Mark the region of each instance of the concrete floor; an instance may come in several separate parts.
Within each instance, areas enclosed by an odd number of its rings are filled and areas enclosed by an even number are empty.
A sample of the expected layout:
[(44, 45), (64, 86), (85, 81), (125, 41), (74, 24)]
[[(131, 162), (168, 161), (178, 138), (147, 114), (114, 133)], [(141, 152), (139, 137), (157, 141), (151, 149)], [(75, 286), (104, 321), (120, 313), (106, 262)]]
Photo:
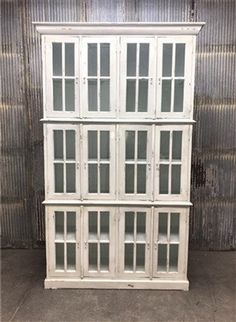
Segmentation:
[(236, 293), (235, 274), (236, 252), (191, 252), (189, 258), (189, 272), (190, 292), (178, 291), (114, 290), (46, 290), (42, 287), (45, 274), (45, 250), (2, 250), (2, 257), (2, 322), (13, 321), (21, 321), (25, 322), (32, 321), (38, 322), (55, 321), (59, 322), (80, 321), (86, 322), (95, 321), (99, 322), (112, 321), (126, 322), (131, 321), (139, 322), (157, 321), (186, 322), (203, 321), (236, 322)]

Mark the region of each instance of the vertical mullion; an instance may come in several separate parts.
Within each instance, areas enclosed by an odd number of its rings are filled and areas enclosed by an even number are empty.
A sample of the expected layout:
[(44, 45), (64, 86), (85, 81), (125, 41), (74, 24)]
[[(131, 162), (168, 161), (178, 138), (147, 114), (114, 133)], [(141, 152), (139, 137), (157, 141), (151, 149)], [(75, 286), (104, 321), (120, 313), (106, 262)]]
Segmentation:
[(138, 146), (138, 132), (139, 131), (135, 130), (135, 134), (134, 151), (135, 154), (134, 159), (135, 157), (134, 164), (134, 195), (138, 194), (137, 193), (137, 166), (138, 160), (137, 162)]
[(62, 46), (62, 108), (65, 113), (66, 108), (65, 110), (65, 44), (63, 41)]
[(169, 272), (169, 262), (170, 246), (170, 212), (168, 212), (167, 227), (167, 272)]
[(136, 272), (136, 247), (137, 249), (136, 245), (137, 231), (137, 213), (135, 210), (134, 215), (134, 237), (133, 252), (133, 272)]
[(97, 154), (98, 152), (97, 157), (97, 186), (98, 184), (97, 189), (97, 193), (100, 193), (100, 135), (101, 131), (99, 130), (97, 130)]
[(101, 223), (100, 216), (100, 209), (97, 213), (97, 271), (100, 272), (100, 221)]
[(97, 74), (97, 108), (100, 113), (100, 43), (97, 43), (97, 69), (98, 67)]
[(66, 130), (62, 130), (63, 132), (63, 182), (64, 180), (63, 185), (63, 193), (64, 193), (68, 192), (66, 190)]
[(173, 108), (174, 102), (174, 84), (175, 86), (174, 82), (175, 78), (174, 79), (175, 63), (175, 43), (172, 43), (172, 63), (171, 80), (171, 108), (170, 112), (173, 112), (174, 110), (174, 106)]
[(169, 142), (169, 168), (168, 175), (169, 173), (168, 180), (168, 194), (171, 194), (171, 186), (172, 170), (172, 144), (173, 140), (172, 139), (173, 131), (170, 131)]
[(139, 61), (140, 43), (137, 43), (136, 60), (136, 76), (135, 80), (136, 78), (135, 91), (135, 112), (139, 111), (138, 110), (138, 99), (139, 83)]
[(64, 215), (64, 270), (67, 271), (67, 245), (66, 241), (67, 231), (66, 226), (67, 228), (66, 222), (67, 224), (67, 213), (65, 210)]

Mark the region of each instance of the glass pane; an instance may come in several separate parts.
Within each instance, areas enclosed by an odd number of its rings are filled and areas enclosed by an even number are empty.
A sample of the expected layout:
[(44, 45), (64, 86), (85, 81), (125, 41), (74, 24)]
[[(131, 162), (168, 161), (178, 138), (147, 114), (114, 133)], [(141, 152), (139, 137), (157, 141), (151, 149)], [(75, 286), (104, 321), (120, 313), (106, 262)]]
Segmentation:
[(146, 160), (147, 156), (147, 131), (138, 131), (138, 159), (141, 160)]
[(125, 132), (126, 140), (126, 152), (125, 159), (128, 160), (134, 160), (135, 156), (135, 131), (127, 131)]
[(160, 136), (160, 159), (164, 159), (168, 160), (169, 158), (169, 153), (170, 137), (170, 131), (161, 131)]
[(140, 48), (139, 69), (139, 76), (148, 76), (149, 58), (149, 44), (140, 44)]
[(173, 241), (179, 241), (179, 213), (171, 213), (171, 217), (170, 232), (170, 240)]
[(55, 185), (55, 193), (63, 193), (64, 191), (64, 177), (63, 179), (64, 173), (64, 168), (62, 163), (58, 163), (54, 164), (54, 169)]
[(100, 193), (109, 193), (109, 164), (100, 164)]
[(100, 131), (100, 159), (105, 160), (109, 160), (110, 154), (110, 132), (108, 131)]
[(53, 76), (62, 76), (62, 44), (60, 43), (54, 43), (52, 44), (53, 52)]
[(69, 193), (74, 193), (76, 192), (75, 185), (76, 178), (75, 177), (75, 164), (66, 164), (66, 192)]
[(181, 160), (182, 143), (182, 131), (173, 131), (172, 144), (172, 159), (177, 160)]
[(185, 56), (185, 44), (176, 44), (175, 62), (175, 76), (177, 77), (184, 76), (184, 72)]
[(159, 188), (160, 194), (168, 194), (168, 187), (169, 171), (169, 165), (167, 165), (161, 164), (160, 167), (160, 175)]
[(137, 193), (146, 193), (146, 165), (142, 165), (138, 164), (137, 167)]
[(75, 131), (73, 130), (66, 130), (66, 159), (69, 160), (75, 160)]
[(74, 243), (67, 243), (67, 270), (74, 270), (76, 269), (76, 265), (75, 262), (76, 264), (75, 248), (76, 244)]
[(145, 244), (136, 244), (136, 271), (144, 271), (145, 269)]
[(62, 111), (62, 80), (60, 79), (54, 79), (53, 82), (53, 107), (54, 111)]
[(65, 82), (65, 110), (68, 111), (74, 111), (75, 92), (74, 81), (75, 80), (66, 79)]
[(91, 43), (92, 44), (88, 44), (88, 76), (97, 76), (97, 44)]
[(64, 243), (57, 243), (55, 244), (56, 250), (56, 269), (59, 270), (64, 270)]
[(177, 272), (178, 270), (178, 245), (174, 244), (172, 245), (170, 245), (169, 263), (169, 271), (172, 272)]
[(100, 269), (103, 271), (104, 270), (108, 271), (109, 269), (109, 243), (100, 243)]
[(136, 58), (137, 44), (131, 43), (129, 44), (127, 44), (127, 76), (136, 76)]
[(72, 43), (65, 43), (65, 76), (74, 76), (74, 44)]
[(88, 80), (88, 101), (89, 111), (97, 111), (97, 80)]
[(133, 246), (134, 248), (133, 244), (125, 244), (125, 270), (132, 270), (133, 272)]
[(134, 193), (134, 165), (130, 164), (126, 164), (125, 169), (125, 193)]
[(53, 131), (54, 143), (54, 159), (63, 159), (63, 131), (61, 130), (55, 130)]
[(128, 241), (133, 241), (134, 239), (134, 212), (125, 212), (125, 240)]
[(100, 72), (101, 76), (109, 76), (110, 74), (110, 45), (107, 43), (101, 43), (100, 46)]
[(167, 270), (167, 245), (165, 244), (159, 244), (158, 247), (158, 271), (162, 271), (166, 272)]
[(135, 110), (135, 102), (136, 84), (136, 80), (127, 80), (126, 100), (126, 112), (134, 112)]
[(174, 112), (183, 112), (183, 100), (184, 84), (184, 80), (175, 80), (174, 98)]
[(98, 173), (97, 164), (89, 164), (88, 167), (88, 187), (89, 193), (97, 193), (98, 191), (98, 187), (97, 189), (98, 183)]
[(58, 240), (64, 240), (64, 212), (62, 212), (56, 211), (55, 214), (55, 239)]
[(100, 239), (103, 240), (109, 240), (109, 212), (102, 211), (101, 213), (100, 211)]
[(89, 243), (89, 270), (97, 270), (97, 243)]
[(144, 212), (137, 212), (137, 235), (136, 237), (137, 241), (145, 241), (146, 239), (145, 234), (146, 236), (146, 213)]
[(148, 80), (139, 80), (139, 90), (138, 95), (139, 93), (138, 100), (138, 112), (147, 112), (147, 108), (148, 102), (147, 104), (148, 96)]
[(88, 212), (89, 220), (89, 239), (92, 240), (96, 240), (97, 238), (97, 212), (95, 211), (90, 211)]
[(91, 160), (96, 160), (98, 158), (97, 153), (97, 131), (88, 131), (88, 159)]
[(170, 77), (172, 74), (172, 44), (163, 44), (163, 59), (162, 76), (165, 77)]
[(159, 226), (158, 233), (158, 240), (161, 241), (165, 241), (167, 240), (168, 218), (168, 213), (159, 213), (159, 217), (158, 228)]
[(100, 110), (103, 111), (109, 111), (110, 109), (110, 80), (100, 80)]
[(161, 107), (161, 111), (164, 112), (170, 112), (171, 108), (171, 80), (162, 80), (162, 92)]
[(67, 212), (67, 240), (75, 240), (76, 238), (76, 213), (74, 212)]
[(180, 179), (181, 169), (181, 165), (172, 165), (171, 183), (171, 194), (180, 194)]

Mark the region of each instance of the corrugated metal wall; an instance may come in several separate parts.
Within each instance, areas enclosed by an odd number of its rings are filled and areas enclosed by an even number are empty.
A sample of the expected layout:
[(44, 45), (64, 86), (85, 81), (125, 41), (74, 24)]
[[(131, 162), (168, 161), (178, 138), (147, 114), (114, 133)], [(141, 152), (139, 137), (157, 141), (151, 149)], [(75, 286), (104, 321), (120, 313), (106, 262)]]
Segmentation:
[(0, 111), (1, 129), (1, 186), (2, 202), (1, 207), (2, 247), (38, 247), (44, 242), (44, 210), (41, 204), (44, 198), (43, 183), (43, 146), (42, 125), (39, 121), (42, 115), (41, 45), (39, 36), (32, 25), (31, 21), (82, 21), (86, 22), (105, 21), (205, 21), (206, 25), (198, 37), (196, 72), (195, 101), (195, 118), (198, 123), (194, 126), (193, 143), (192, 176), (192, 199), (194, 206), (191, 212), (190, 237), (191, 247), (196, 249), (230, 249), (236, 247), (236, 84), (236, 0), (86, 0), (17, 0), (1, 0), (2, 43), (1, 60), (1, 93), (2, 98)]

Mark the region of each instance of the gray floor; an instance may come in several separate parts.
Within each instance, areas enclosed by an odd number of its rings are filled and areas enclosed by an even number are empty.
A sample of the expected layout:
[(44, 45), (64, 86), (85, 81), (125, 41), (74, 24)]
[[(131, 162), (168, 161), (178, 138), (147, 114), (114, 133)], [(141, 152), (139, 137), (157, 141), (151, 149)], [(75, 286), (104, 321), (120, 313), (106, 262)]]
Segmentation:
[(189, 258), (190, 292), (178, 291), (114, 290), (44, 290), (43, 281), (45, 274), (45, 263), (44, 250), (2, 250), (2, 322), (11, 321), (55, 321), (59, 322), (66, 321), (82, 321), (86, 322), (95, 321), (101, 322), (110, 321), (118, 321), (122, 322), (135, 321), (145, 322), (149, 321), (176, 322), (212, 321), (227, 322), (236, 321), (235, 263), (236, 257), (236, 252), (191, 252)]

